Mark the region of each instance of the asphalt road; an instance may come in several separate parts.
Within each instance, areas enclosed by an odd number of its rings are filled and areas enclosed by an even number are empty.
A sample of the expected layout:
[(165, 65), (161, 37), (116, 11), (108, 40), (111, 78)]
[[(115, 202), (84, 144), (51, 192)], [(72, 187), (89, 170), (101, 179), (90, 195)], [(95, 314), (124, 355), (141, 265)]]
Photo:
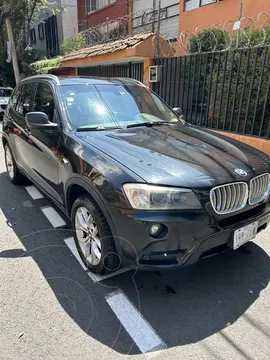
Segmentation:
[[(55, 229), (41, 211), (41, 207), (53, 205), (45, 198), (34, 200), (23, 186), (14, 186), (8, 180), (5, 170), (2, 147), (0, 146), (0, 330), (0, 358), (4, 360), (59, 359), (127, 359), (131, 357), (138, 359), (150, 358), (161, 359), (270, 359), (270, 289), (269, 285), (270, 269), (270, 228), (259, 235), (256, 240), (235, 251), (207, 259), (189, 268), (171, 272), (159, 273), (129, 271), (95, 283), (76, 259), (64, 240), (73, 236), (68, 229)], [(125, 304), (114, 311), (107, 297), (116, 292), (121, 295), (141, 313), (139, 324), (135, 315)], [(161, 346), (146, 354), (142, 354), (143, 349), (150, 348), (158, 338), (162, 341)]]

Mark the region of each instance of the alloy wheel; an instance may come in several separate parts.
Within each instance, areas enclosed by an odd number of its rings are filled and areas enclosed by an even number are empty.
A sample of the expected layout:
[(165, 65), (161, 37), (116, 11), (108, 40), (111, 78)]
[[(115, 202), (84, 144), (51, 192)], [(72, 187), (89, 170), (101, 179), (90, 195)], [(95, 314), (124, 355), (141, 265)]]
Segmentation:
[(101, 259), (101, 241), (99, 235), (98, 228), (90, 212), (84, 207), (79, 207), (76, 212), (75, 219), (75, 229), (80, 249), (86, 260), (90, 265), (95, 266), (99, 264)]
[(7, 171), (11, 179), (15, 178), (14, 177), (14, 167), (13, 158), (10, 150), (8, 146), (6, 148), (5, 155), (6, 165)]

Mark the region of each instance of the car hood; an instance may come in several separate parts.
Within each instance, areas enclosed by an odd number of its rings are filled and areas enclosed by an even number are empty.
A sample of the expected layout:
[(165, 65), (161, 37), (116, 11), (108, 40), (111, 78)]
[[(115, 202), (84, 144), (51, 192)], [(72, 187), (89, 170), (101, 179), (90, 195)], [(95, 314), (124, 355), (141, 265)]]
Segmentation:
[[(201, 128), (184, 124), (186, 125), (167, 125), (95, 132), (77, 133), (77, 136), (81, 138), (86, 142), (94, 146), (137, 174), (147, 183), (199, 188), (210, 187), (233, 181), (246, 181), (259, 174), (269, 172), (269, 156), (247, 145), (226, 137)], [(241, 176), (236, 173), (235, 169), (241, 169), (247, 172), (248, 176)]]

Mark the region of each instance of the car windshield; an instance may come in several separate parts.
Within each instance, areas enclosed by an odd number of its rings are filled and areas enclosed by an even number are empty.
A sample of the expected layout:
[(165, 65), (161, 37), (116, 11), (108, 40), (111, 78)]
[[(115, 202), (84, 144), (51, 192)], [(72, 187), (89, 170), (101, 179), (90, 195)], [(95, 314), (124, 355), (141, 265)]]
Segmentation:
[(0, 97), (10, 97), (12, 92), (12, 89), (0, 88)]
[(169, 122), (175, 123), (179, 121), (175, 113), (154, 94), (145, 87), (140, 85), (133, 85), (106, 84), (102, 85), (64, 85), (60, 87), (63, 101), (65, 106), (69, 121), (76, 129), (91, 128), (100, 128), (125, 127), (138, 124), (166, 123)]

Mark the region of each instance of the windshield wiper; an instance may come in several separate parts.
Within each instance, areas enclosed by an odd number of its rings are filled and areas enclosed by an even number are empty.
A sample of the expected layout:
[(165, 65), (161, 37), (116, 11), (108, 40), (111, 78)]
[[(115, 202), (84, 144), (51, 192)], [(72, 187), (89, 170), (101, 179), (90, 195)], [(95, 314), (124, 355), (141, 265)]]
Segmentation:
[(107, 130), (122, 129), (121, 127), (104, 127), (98, 126), (100, 127), (80, 127), (75, 130), (78, 132), (82, 132), (86, 131), (84, 132), (93, 131), (103, 131)]
[(128, 125), (126, 128), (141, 127), (145, 126), (149, 127), (157, 125), (169, 124), (173, 122), (165, 121), (149, 121), (147, 122), (140, 123)]

